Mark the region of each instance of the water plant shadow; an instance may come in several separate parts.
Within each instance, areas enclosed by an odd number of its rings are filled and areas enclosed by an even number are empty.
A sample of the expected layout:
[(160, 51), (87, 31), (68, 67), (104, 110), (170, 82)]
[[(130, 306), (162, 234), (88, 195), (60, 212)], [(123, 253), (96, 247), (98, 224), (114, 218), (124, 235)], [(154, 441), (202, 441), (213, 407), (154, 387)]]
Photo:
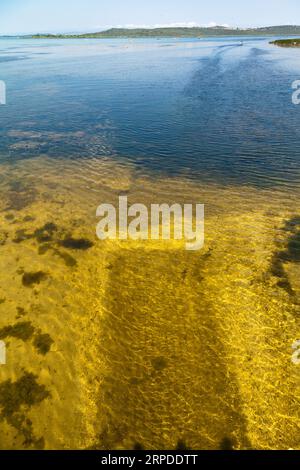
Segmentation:
[(186, 448), (218, 449), (226, 437), (239, 448), (248, 447), (245, 422), (241, 409), (238, 388), (235, 379), (228, 371), (221, 337), (212, 307), (202, 286), (203, 274), (208, 257), (189, 253), (183, 250), (166, 250), (128, 249), (118, 252), (110, 266), (110, 277), (106, 292), (106, 316), (103, 320), (100, 342), (100, 356), (106, 358), (106, 371), (99, 390), (99, 420), (102, 430), (98, 438), (98, 448), (134, 448), (137, 442), (143, 449), (175, 449), (183, 441)]

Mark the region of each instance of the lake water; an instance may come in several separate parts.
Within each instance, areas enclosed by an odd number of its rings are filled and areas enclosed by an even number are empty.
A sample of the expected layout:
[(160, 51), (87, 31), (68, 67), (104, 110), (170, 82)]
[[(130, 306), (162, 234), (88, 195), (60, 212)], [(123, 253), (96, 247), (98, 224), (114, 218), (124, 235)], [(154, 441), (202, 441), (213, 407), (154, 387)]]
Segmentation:
[[(293, 186), (299, 179), (299, 109), (291, 103), (291, 83), (300, 77), (300, 56), (298, 50), (283, 50), (270, 45), (268, 39), (246, 39), (242, 48), (238, 37), (224, 40), (101, 40), (63, 41), (1, 40), (0, 45), (1, 79), (7, 81), (8, 105), (0, 113), (0, 150), (2, 158), (11, 160), (45, 154), (53, 158), (60, 157), (75, 159), (108, 156), (118, 159), (126, 159), (139, 167), (169, 174), (184, 174), (191, 178), (197, 178), (225, 183), (250, 184), (265, 186), (280, 184)], [(30, 149), (25, 145), (30, 139)]]
[[(7, 364), (0, 366), (0, 449), (121, 449), (230, 448), (277, 449), (300, 448), (299, 421), (299, 367), (292, 362), (293, 345), (300, 336), (299, 308), (300, 302), (300, 107), (292, 104), (292, 83), (300, 78), (300, 50), (273, 47), (266, 38), (242, 38), (219, 39), (105, 40), (0, 40), (0, 79), (7, 83), (7, 104), (0, 108), (0, 339), (7, 347)], [(96, 238), (96, 208), (103, 202), (117, 203), (119, 194), (127, 195), (131, 203), (196, 202), (205, 204), (205, 247), (199, 252), (187, 252), (180, 241), (101, 241)]]

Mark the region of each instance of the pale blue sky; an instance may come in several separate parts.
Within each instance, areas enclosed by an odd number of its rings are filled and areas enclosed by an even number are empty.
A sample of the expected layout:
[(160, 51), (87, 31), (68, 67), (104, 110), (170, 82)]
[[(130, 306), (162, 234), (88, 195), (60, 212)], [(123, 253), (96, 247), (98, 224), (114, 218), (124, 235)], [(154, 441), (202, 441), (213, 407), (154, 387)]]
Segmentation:
[(192, 25), (227, 24), (231, 26), (255, 26), (285, 24), (300, 24), (300, 0), (184, 0), (0, 0), (0, 35), (4, 34), (34, 32), (57, 32), (80, 31), (91, 31), (103, 29), (113, 26), (146, 26), (182, 24), (186, 23)]

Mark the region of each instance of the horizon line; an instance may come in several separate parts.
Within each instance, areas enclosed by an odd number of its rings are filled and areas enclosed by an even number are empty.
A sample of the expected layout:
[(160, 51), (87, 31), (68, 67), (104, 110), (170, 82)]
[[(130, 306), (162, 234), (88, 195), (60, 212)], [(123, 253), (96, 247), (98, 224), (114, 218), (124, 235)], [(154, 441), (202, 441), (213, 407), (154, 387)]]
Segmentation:
[(109, 31), (113, 29), (133, 30), (138, 29), (148, 30), (163, 29), (218, 29), (240, 30), (242, 31), (252, 29), (259, 29), (281, 27), (300, 27), (300, 24), (280, 24), (260, 26), (232, 26), (225, 24), (217, 24), (213, 23), (202, 25), (187, 23), (186, 24), (177, 22), (179, 23), (166, 24), (144, 25), (120, 25), (90, 28), (78, 30), (65, 30), (64, 32), (56, 30), (33, 31), (27, 32), (13, 32), (2, 34), (0, 32), (0, 37), (11, 36), (40, 35), (38, 34), (68, 35), (72, 34), (76, 35), (85, 34), (92, 34)]

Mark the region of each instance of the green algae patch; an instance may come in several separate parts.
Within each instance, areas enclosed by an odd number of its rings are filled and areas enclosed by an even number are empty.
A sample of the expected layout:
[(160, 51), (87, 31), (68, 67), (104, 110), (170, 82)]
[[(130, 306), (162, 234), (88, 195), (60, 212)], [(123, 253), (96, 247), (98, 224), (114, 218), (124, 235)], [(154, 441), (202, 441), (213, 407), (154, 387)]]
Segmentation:
[(40, 354), (45, 355), (50, 351), (51, 346), (54, 342), (50, 335), (49, 334), (45, 334), (39, 333), (34, 339), (33, 344)]
[(54, 233), (58, 230), (58, 227), (53, 223), (46, 223), (42, 228), (36, 229), (33, 235), (39, 243), (49, 242), (52, 241)]
[(6, 232), (0, 231), (0, 246), (6, 245), (5, 244), (7, 240), (8, 236), (8, 234)]
[(289, 263), (300, 264), (300, 217), (295, 217), (285, 222), (282, 231), (288, 234), (288, 238), (286, 238), (281, 242), (285, 245), (280, 250), (274, 253), (271, 264), (271, 274), (279, 279), (277, 283), (278, 287), (283, 289), (291, 296), (295, 297), (296, 294), (289, 279), (285, 266)]
[(26, 314), (26, 312), (24, 308), (23, 307), (19, 307), (18, 305), (17, 310), (17, 314), (16, 318), (19, 319), (25, 316)]
[(25, 222), (31, 222), (35, 220), (35, 217), (28, 215), (24, 217), (23, 220)]
[(64, 261), (65, 265), (69, 267), (75, 267), (77, 263), (76, 259), (66, 252), (62, 252), (56, 248), (57, 244), (67, 249), (78, 250), (87, 250), (94, 245), (90, 240), (83, 238), (79, 238), (67, 237), (63, 240), (59, 240), (58, 237), (59, 228), (54, 222), (49, 222), (37, 229), (36, 228), (32, 234), (23, 228), (16, 231), (13, 241), (14, 243), (18, 244), (28, 240), (36, 240), (39, 245), (38, 248), (38, 255), (45, 255), (50, 250)]
[(233, 439), (227, 438), (229, 437), (224, 437), (221, 442), (220, 445), (220, 450), (225, 451), (230, 451), (234, 450), (234, 444), (232, 440)]
[(38, 254), (40, 255), (44, 255), (45, 254), (50, 250), (56, 255), (64, 261), (65, 265), (69, 267), (73, 267), (77, 266), (77, 261), (74, 257), (69, 254), (65, 252), (63, 252), (52, 246), (48, 243), (39, 246), (38, 250)]
[(42, 271), (37, 271), (39, 272), (25, 272), (22, 277), (22, 284), (26, 287), (31, 287), (36, 284), (39, 284), (48, 277), (46, 273)]
[(1, 415), (4, 417), (9, 417), (20, 410), (23, 406), (30, 407), (41, 402), (50, 396), (44, 385), (37, 384), (37, 376), (27, 371), (20, 379), (13, 383), (10, 379), (1, 383), (0, 384), (0, 406), (2, 410)]
[(21, 323), (17, 323), (14, 325), (10, 325), (5, 327), (0, 330), (0, 339), (4, 339), (8, 337), (12, 337), (20, 339), (24, 341), (28, 341), (33, 336), (35, 329), (31, 323), (32, 322), (19, 322)]
[(10, 379), (0, 383), (0, 406), (1, 410), (0, 417), (1, 420), (6, 420), (8, 424), (14, 428), (23, 439), (23, 447), (42, 450), (45, 446), (45, 441), (43, 437), (37, 437), (34, 435), (33, 422), (26, 416), (25, 412), (35, 405), (40, 403), (51, 396), (44, 385), (37, 384), (37, 376), (26, 371), (21, 378), (14, 382), (13, 383)]
[(286, 262), (291, 262), (300, 263), (300, 217), (294, 217), (286, 222), (283, 230), (289, 233), (290, 235), (287, 241), (286, 249), (282, 252), (280, 254), (281, 259)]
[(77, 266), (77, 262), (76, 259), (67, 253), (59, 251), (60, 250), (55, 250), (55, 253), (64, 261), (66, 266), (70, 267), (74, 267)]
[(46, 244), (40, 245), (38, 249), (38, 253), (39, 255), (43, 255), (48, 252), (51, 248), (51, 247), (47, 242)]
[(33, 238), (33, 235), (29, 233), (24, 229), (20, 229), (15, 232), (15, 237), (13, 240), (14, 243), (18, 244), (24, 242), (24, 241), (29, 240)]
[(72, 237), (68, 237), (61, 241), (60, 240), (60, 245), (64, 247), (65, 248), (76, 250), (87, 250), (91, 248), (94, 244), (94, 243), (87, 239), (83, 238), (79, 238), (77, 239)]
[(54, 223), (50, 222), (51, 223), (47, 223), (43, 226), (37, 229), (32, 233), (28, 233), (25, 229), (20, 229), (16, 231), (15, 238), (12, 240), (16, 243), (20, 243), (24, 241), (32, 239), (36, 239), (38, 243), (43, 243), (52, 241), (54, 234), (58, 229), (58, 228)]
[(20, 181), (15, 181), (10, 184), (10, 188), (7, 192), (6, 197), (8, 201), (7, 205), (5, 209), (7, 211), (21, 211), (35, 202), (37, 197), (37, 192), (35, 188), (31, 185), (27, 185)]
[[(8, 337), (15, 338), (19, 339), (25, 342), (33, 338), (34, 335), (33, 345), (41, 355), (46, 355), (50, 350), (51, 346), (54, 342), (50, 335), (39, 331), (35, 335), (35, 328), (30, 321), (26, 322), (20, 322), (13, 325), (9, 325), (0, 329), (0, 340), (4, 339)], [(19, 317), (25, 314), (24, 309), (18, 307)]]
[(166, 368), (167, 366), (167, 362), (165, 358), (163, 357), (157, 357), (152, 360), (152, 364), (155, 370), (160, 371)]

